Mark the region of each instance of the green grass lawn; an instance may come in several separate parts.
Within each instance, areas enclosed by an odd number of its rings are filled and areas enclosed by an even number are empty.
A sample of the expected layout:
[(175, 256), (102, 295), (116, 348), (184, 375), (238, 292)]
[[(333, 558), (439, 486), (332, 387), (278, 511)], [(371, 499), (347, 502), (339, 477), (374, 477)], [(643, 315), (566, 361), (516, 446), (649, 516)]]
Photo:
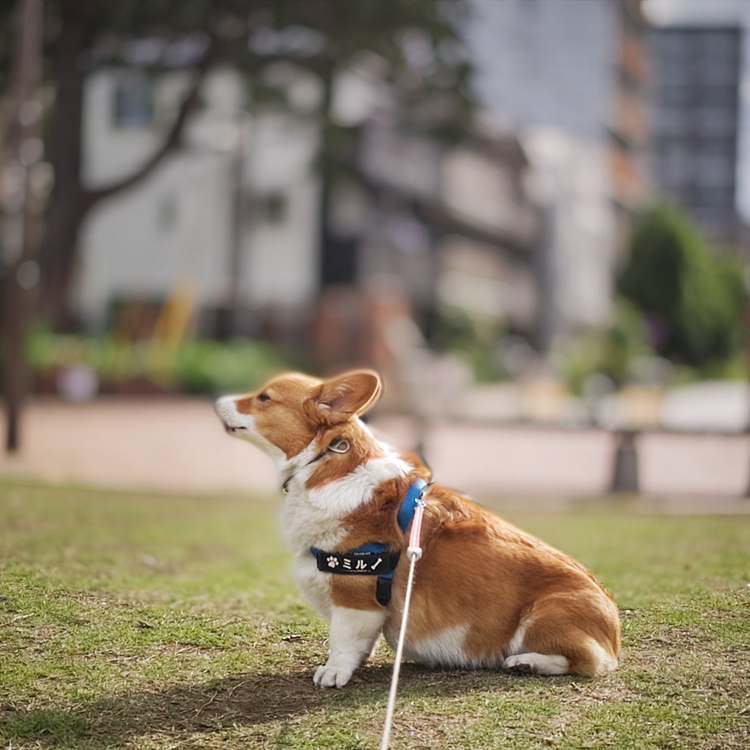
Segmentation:
[[(277, 525), (277, 501), (234, 497), (184, 498), (2, 483), (0, 487), (0, 746), (4, 748), (338, 748), (378, 748), (393, 655), (382, 643), (371, 662), (344, 691), (321, 691), (312, 685), (313, 672), (326, 658), (326, 629), (296, 592)], [(624, 650), (621, 668), (604, 680), (516, 677), (493, 671), (459, 672), (433, 671), (408, 664), (404, 667), (392, 743), (393, 748), (676, 748), (750, 748), (750, 518), (651, 517), (634, 515), (604, 500), (565, 514), (512, 513), (511, 520), (585, 562), (615, 595), (623, 615)]]

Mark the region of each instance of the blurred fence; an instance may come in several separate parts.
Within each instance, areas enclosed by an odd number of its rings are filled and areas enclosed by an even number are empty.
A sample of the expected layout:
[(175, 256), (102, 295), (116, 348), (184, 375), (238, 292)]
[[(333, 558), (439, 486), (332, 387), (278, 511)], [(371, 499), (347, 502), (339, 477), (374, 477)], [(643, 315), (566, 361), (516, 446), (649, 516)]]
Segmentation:
[[(256, 448), (226, 437), (208, 399), (177, 397), (159, 399), (103, 397), (80, 405), (44, 398), (36, 399), (23, 414), (24, 447), (18, 456), (0, 456), (0, 475), (47, 481), (90, 484), (118, 489), (143, 489), (184, 493), (277, 493), (278, 482), (272, 462)], [(544, 496), (559, 497), (598, 495), (612, 490), (618, 451), (618, 432), (600, 428), (569, 428), (455, 419), (421, 423), (408, 416), (382, 413), (371, 422), (376, 433), (398, 447), (415, 448), (420, 441), (437, 482), (482, 497)], [(638, 458), (638, 488), (643, 494), (708, 498), (745, 497), (750, 479), (750, 435), (643, 431), (632, 435)], [(703, 510), (711, 509), (707, 498)]]

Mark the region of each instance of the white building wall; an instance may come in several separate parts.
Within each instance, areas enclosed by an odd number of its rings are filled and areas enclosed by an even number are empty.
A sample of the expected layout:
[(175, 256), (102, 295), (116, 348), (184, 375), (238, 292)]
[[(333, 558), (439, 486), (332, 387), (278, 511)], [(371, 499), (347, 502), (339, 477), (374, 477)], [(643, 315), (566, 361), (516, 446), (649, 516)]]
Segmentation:
[(543, 301), (552, 343), (587, 327), (602, 327), (608, 324), (612, 308), (612, 283), (617, 242), (607, 127), (615, 96), (619, 7), (611, 0), (472, 0), (473, 14), (467, 25), (467, 38), (476, 68), (475, 86), (490, 116), (500, 123), (518, 129), (532, 164), (536, 200), (546, 211), (550, 224), (547, 228), (549, 275), (544, 284)]
[(547, 232), (551, 256), (549, 260), (551, 277), (546, 300), (552, 322), (552, 340), (560, 339), (589, 327), (600, 327), (608, 322), (612, 308), (613, 286), (613, 269), (616, 257), (616, 217), (613, 209), (611, 176), (605, 145), (585, 142), (555, 128), (533, 128), (526, 133), (523, 140), (534, 171), (533, 190), (538, 203), (549, 207)]
[(80, 312), (90, 327), (101, 328), (104, 324), (108, 304), (115, 297), (161, 298), (173, 291), (176, 285), (195, 285), (198, 303), (213, 304), (226, 295), (229, 282), (228, 232), (230, 224), (230, 206), (226, 159), (210, 155), (183, 155), (170, 158), (152, 177), (136, 188), (113, 198), (96, 210), (87, 222), (83, 236), (76, 298)]
[(311, 302), (318, 288), (319, 185), (316, 179), (308, 178), (303, 181), (297, 182), (285, 191), (288, 219), (280, 223), (260, 222), (250, 228), (244, 244), (244, 256), (242, 278), (240, 291), (244, 298), (251, 300), (254, 306), (265, 306), (298, 308)]
[(602, 139), (604, 126), (614, 101), (613, 88), (617, 49), (617, 18), (619, 9), (615, 0), (471, 0), (471, 12), (466, 28), (467, 38), (475, 66), (475, 86), (486, 107), (506, 125), (515, 128), (539, 125), (553, 125), (584, 138)]
[(300, 308), (312, 302), (319, 285), (319, 277), (320, 191), (319, 180), (314, 176), (312, 167), (319, 145), (319, 134), (315, 122), (279, 112), (267, 112), (254, 119), (245, 165), (246, 187), (249, 195), (254, 197), (277, 196), (282, 200), (283, 219), (276, 221), (257, 212), (253, 212), (243, 244), (241, 295), (254, 306)]
[[(308, 122), (271, 114), (252, 119), (242, 109), (243, 80), (233, 71), (219, 71), (206, 80), (202, 98), (207, 106), (192, 119), (186, 131), (186, 148), (168, 158), (146, 180), (100, 204), (89, 217), (82, 233), (74, 303), (88, 329), (103, 328), (109, 303), (116, 297), (161, 299), (185, 284), (195, 286), (198, 306), (218, 306), (226, 301), (230, 289), (232, 225), (237, 186), (232, 172), (239, 152), (244, 151), (239, 293), (242, 303), (252, 308), (270, 304), (294, 308), (307, 304), (316, 292), (319, 188), (311, 167), (317, 148), (317, 130)], [(170, 74), (154, 84), (155, 119), (147, 126), (116, 126), (114, 114), (115, 94), (119, 72), (111, 69), (92, 76), (85, 87), (83, 172), (89, 185), (100, 188), (133, 172), (159, 147), (189, 80), (181, 73)], [(283, 219), (274, 221), (249, 207), (263, 205), (263, 199), (272, 194), (284, 202)]]

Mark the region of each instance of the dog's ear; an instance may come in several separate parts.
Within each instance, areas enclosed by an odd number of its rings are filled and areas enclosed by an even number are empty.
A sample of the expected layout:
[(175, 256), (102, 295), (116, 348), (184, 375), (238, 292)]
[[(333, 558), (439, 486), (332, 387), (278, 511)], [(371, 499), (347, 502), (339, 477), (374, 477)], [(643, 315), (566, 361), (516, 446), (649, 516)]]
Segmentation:
[(380, 394), (382, 386), (378, 374), (369, 370), (360, 370), (346, 373), (334, 379), (325, 381), (321, 385), (318, 392), (313, 399), (320, 415), (327, 421), (333, 424), (345, 421), (355, 416), (359, 416), (372, 406)]

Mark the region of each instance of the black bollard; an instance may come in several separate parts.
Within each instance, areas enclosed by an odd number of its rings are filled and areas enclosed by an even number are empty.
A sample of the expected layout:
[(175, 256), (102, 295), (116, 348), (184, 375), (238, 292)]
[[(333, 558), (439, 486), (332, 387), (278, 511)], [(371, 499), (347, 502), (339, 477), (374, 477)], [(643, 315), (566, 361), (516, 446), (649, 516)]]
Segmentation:
[(611, 489), (612, 492), (624, 492), (635, 493), (639, 492), (638, 459), (635, 443), (636, 432), (628, 430), (619, 432), (614, 468), (614, 472)]

